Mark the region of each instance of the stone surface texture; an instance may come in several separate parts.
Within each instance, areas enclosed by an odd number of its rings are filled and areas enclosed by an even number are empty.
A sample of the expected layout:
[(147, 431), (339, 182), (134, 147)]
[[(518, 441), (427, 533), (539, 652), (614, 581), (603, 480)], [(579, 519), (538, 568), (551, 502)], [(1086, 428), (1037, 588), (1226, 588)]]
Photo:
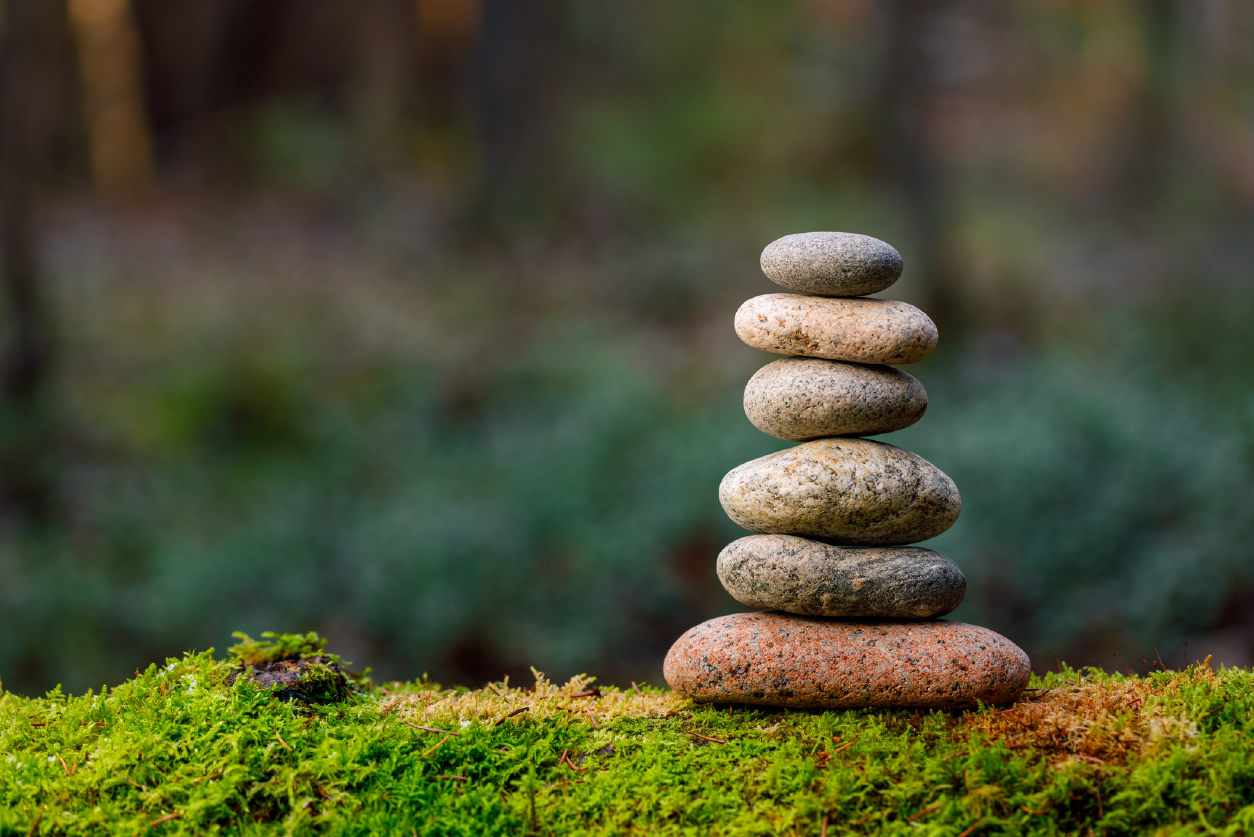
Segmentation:
[(864, 546), (904, 545), (933, 538), (948, 529), (958, 517), (962, 503), (955, 484), (941, 471), (918, 455), (886, 443), (854, 438), (828, 438), (803, 443), (792, 448), (755, 459), (730, 471), (720, 483), (719, 495), (722, 506), (735, 523), (751, 531), (766, 534), (789, 534), (810, 537), (841, 545)]
[(937, 344), (937, 328), (921, 310), (904, 302), (865, 298), (846, 299), (784, 294), (767, 294), (745, 301), (735, 316), (735, 332), (748, 345), (770, 352), (872, 364), (909, 364), (924, 360)]
[(889, 287), (899, 278), (903, 269), (902, 257), (894, 248), (882, 241), (865, 235), (837, 232), (811, 232), (785, 236), (773, 242), (762, 251), (760, 263), (763, 271), (774, 283), (793, 291), (826, 296), (853, 297), (876, 293)]
[(664, 664), (664, 676), (672, 689), (700, 702), (746, 703), (798, 708), (913, 707), (950, 709), (974, 706), (977, 701), (1000, 705), (1016, 699), (1027, 684), (1031, 668), (1026, 654), (1010, 641), (988, 629), (957, 622), (836, 621), (776, 612), (734, 614), (710, 620), (689, 630), (671, 647)]
[(794, 441), (845, 435), (871, 435), (890, 432), (910, 426), (922, 417), (927, 407), (927, 394), (921, 383), (906, 372), (887, 366), (873, 366), (812, 358), (792, 357), (776, 361), (760, 369), (748, 382), (744, 396), (744, 409), (749, 420), (760, 430), (778, 438)]
[(717, 560), (717, 573), (722, 584), (733, 597), (746, 606), (805, 615), (841, 618), (882, 618), (915, 619), (934, 618), (951, 612), (965, 597), (966, 579), (955, 563), (942, 554), (925, 548), (901, 547), (842, 548), (799, 537), (784, 535), (757, 535), (740, 538), (723, 549)]

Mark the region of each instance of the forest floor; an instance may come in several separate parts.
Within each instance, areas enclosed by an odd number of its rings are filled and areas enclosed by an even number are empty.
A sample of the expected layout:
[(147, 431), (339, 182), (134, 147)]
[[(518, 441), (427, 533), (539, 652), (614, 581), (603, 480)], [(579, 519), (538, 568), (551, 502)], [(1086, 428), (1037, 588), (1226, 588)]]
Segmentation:
[[(1249, 769), (1254, 678), (1248, 670), (1197, 665), (1142, 677), (1069, 669), (1034, 680), (1016, 704), (957, 712), (899, 710), (787, 711), (760, 707), (699, 705), (662, 689), (598, 687), (586, 676), (556, 685), (537, 672), (534, 684), (492, 683), (480, 690), (446, 689), (428, 681), (378, 684), (343, 671), (317, 637), (284, 636), (238, 644), (225, 662), (204, 651), (157, 664), (117, 687), (71, 697), (56, 690), (39, 699), (0, 691), (0, 835), (173, 834), (901, 834), (942, 835), (1043, 834), (1243, 834), (1254, 830), (1254, 772)], [(241, 664), (267, 674), (241, 676)]]

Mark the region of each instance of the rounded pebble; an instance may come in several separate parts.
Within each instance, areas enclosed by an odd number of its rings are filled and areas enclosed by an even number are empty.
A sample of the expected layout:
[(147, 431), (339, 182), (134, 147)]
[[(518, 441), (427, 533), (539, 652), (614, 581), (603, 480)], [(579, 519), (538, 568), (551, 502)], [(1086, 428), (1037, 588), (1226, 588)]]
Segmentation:
[(828, 438), (803, 443), (792, 448), (755, 459), (728, 472), (719, 486), (719, 499), (725, 511), (739, 526), (763, 534), (791, 534), (816, 538), (840, 545), (867, 546), (905, 545), (935, 537), (950, 527), (960, 514), (961, 498), (952, 480), (920, 456), (887, 443), (855, 438)]
[(1021, 694), (1030, 676), (1030, 661), (1024, 652), (1004, 637), (981, 627), (950, 621), (907, 622), (839, 621), (775, 612), (734, 614), (710, 620), (687, 631), (671, 648), (664, 662), (664, 677), (672, 689), (698, 702), (743, 703), (798, 708), (927, 708), (950, 709), (1011, 702)]
[(921, 383), (906, 372), (888, 366), (873, 366), (812, 358), (792, 357), (776, 361), (760, 369), (748, 382), (744, 396), (744, 409), (749, 420), (760, 430), (778, 438), (794, 441), (845, 435), (871, 435), (890, 432), (910, 426), (922, 417), (927, 407), (927, 394)]
[(902, 257), (894, 248), (882, 241), (865, 235), (839, 232), (811, 232), (785, 236), (769, 244), (762, 252), (760, 262), (763, 272), (776, 284), (796, 292), (839, 297), (853, 297), (876, 293), (889, 287), (899, 278), (903, 269)]
[(938, 337), (934, 323), (918, 308), (900, 301), (863, 298), (847, 299), (781, 294), (766, 294), (746, 301), (735, 314), (736, 334), (750, 346), (770, 352), (872, 364), (910, 364), (923, 360), (934, 350)]
[(717, 560), (717, 573), (725, 589), (742, 604), (755, 608), (779, 610), (804, 615), (844, 618), (890, 618), (921, 619), (938, 617), (949, 613), (961, 603), (966, 593), (966, 579), (957, 565), (943, 554), (928, 549), (912, 547), (844, 548), (789, 535), (755, 535), (738, 539), (723, 549)]

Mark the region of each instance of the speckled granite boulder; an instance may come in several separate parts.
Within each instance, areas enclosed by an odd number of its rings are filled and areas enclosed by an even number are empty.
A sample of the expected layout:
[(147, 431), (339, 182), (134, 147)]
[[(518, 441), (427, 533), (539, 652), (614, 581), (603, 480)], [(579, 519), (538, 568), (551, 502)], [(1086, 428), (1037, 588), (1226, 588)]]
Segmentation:
[(687, 631), (671, 648), (664, 663), (665, 679), (674, 690), (700, 702), (746, 703), (801, 708), (915, 707), (948, 709), (1011, 702), (1027, 687), (1031, 663), (1023, 651), (1003, 637), (984, 628), (950, 621), (904, 622), (872, 621), (846, 622), (774, 612), (734, 614), (710, 620)]
[(943, 554), (924, 548), (902, 547), (843, 548), (799, 537), (784, 535), (755, 535), (739, 539), (723, 549), (717, 560), (717, 573), (726, 590), (741, 603), (754, 608), (779, 610), (797, 614), (842, 618), (895, 618), (912, 619), (935, 618), (951, 612), (965, 597), (966, 579), (958, 567)]
[(962, 501), (955, 485), (944, 473), (918, 455), (886, 443), (854, 438), (830, 438), (812, 441), (750, 461), (728, 472), (719, 487), (720, 503), (735, 523), (751, 531), (767, 534), (790, 534), (812, 537), (840, 545), (865, 546), (905, 545), (935, 537), (950, 527), (959, 515)]
[(747, 417), (759, 429), (775, 437), (795, 441), (842, 435), (871, 435), (890, 432), (910, 426), (922, 417), (927, 407), (927, 393), (917, 379), (905, 372), (888, 366), (873, 366), (812, 358), (793, 357), (776, 361), (762, 368), (750, 380), (745, 390), (744, 407)]
[(921, 361), (933, 351), (937, 342), (937, 328), (922, 311), (904, 302), (866, 298), (846, 299), (768, 293), (746, 301), (735, 315), (735, 332), (748, 345), (770, 352), (873, 364), (908, 364)]
[(876, 293), (890, 287), (902, 274), (903, 264), (900, 254), (885, 242), (865, 235), (837, 232), (812, 232), (784, 236), (768, 245), (762, 252), (760, 263), (763, 271), (773, 282), (793, 291), (828, 296), (853, 297)]

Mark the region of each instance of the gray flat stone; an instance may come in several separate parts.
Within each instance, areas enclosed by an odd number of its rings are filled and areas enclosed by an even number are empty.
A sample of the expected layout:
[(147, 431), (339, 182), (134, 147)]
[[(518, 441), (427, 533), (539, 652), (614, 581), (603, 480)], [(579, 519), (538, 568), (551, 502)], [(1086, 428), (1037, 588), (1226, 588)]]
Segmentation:
[(720, 503), (735, 523), (751, 531), (766, 534), (790, 534), (815, 538), (840, 545), (867, 546), (905, 545), (938, 536), (952, 525), (960, 513), (961, 500), (956, 486), (944, 473), (918, 455), (886, 443), (854, 438), (828, 438), (808, 442), (748, 462), (727, 473), (719, 487)]
[(902, 257), (894, 248), (882, 241), (865, 235), (839, 232), (811, 232), (785, 236), (771, 243), (763, 250), (760, 261), (763, 272), (775, 283), (793, 291), (826, 296), (853, 297), (876, 293), (889, 287), (899, 278), (903, 269)]
[(872, 364), (908, 364), (921, 361), (934, 350), (938, 338), (936, 326), (921, 310), (904, 302), (866, 298), (845, 299), (787, 294), (767, 294), (745, 301), (735, 316), (735, 332), (748, 345), (770, 352)]
[(922, 417), (927, 407), (927, 394), (921, 383), (908, 373), (892, 367), (866, 365), (812, 358), (792, 357), (776, 361), (760, 369), (749, 381), (744, 393), (744, 409), (749, 420), (760, 430), (781, 439), (800, 441), (832, 436), (881, 434), (908, 427)]
[(729, 593), (745, 606), (806, 615), (842, 618), (885, 618), (922, 619), (943, 616), (958, 606), (966, 594), (966, 579), (957, 565), (941, 553), (918, 547), (843, 548), (795, 536), (783, 535), (753, 535), (736, 540), (723, 549), (717, 560), (718, 577)]

